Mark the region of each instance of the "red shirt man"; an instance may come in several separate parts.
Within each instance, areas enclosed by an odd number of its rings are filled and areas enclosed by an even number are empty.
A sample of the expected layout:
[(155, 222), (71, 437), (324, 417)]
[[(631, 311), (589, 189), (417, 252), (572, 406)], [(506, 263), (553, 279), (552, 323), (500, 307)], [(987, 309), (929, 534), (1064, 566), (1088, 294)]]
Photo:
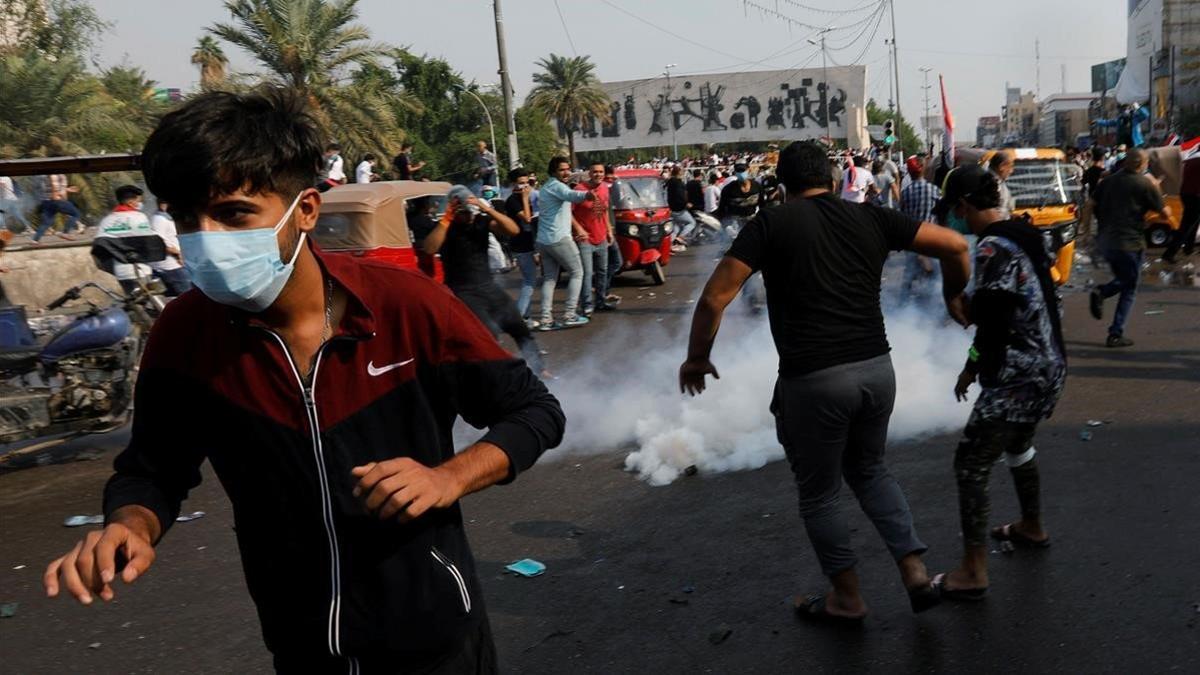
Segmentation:
[[(578, 224), (576, 235), (577, 241), (583, 240), (582, 235), (586, 233), (586, 241), (594, 246), (605, 245), (608, 241), (609, 225), (610, 185), (602, 180), (603, 174), (601, 170), (601, 180), (597, 181), (591, 180), (577, 185), (576, 190), (584, 191), (591, 190), (595, 192), (596, 197), (572, 206), (572, 217)], [(578, 228), (582, 228), (583, 233), (578, 232)]]

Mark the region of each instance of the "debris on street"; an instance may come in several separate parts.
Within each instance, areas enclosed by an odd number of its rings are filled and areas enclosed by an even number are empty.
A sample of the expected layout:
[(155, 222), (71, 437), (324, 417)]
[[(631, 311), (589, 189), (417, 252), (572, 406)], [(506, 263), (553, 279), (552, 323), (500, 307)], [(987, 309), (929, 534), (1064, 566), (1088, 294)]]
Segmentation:
[(546, 566), (541, 562), (527, 558), (515, 562), (505, 567), (505, 569), (516, 574), (527, 578), (539, 576), (545, 572)]

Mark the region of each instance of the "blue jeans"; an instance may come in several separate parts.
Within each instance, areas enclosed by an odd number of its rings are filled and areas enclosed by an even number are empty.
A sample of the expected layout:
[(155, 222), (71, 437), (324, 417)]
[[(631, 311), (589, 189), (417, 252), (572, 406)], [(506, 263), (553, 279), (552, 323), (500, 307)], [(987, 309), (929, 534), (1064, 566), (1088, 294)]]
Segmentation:
[(621, 269), (624, 261), (618, 244), (614, 241), (608, 248), (608, 265), (606, 285), (606, 294), (611, 290), (614, 279)]
[(66, 200), (43, 200), (40, 205), (41, 221), (32, 241), (39, 241), (54, 223), (57, 215), (61, 213), (67, 215), (69, 219), (63, 231), (68, 232), (75, 228), (80, 216), (80, 212), (74, 204)]
[(522, 284), (516, 304), (519, 312), (523, 318), (528, 318), (534, 289), (540, 281), (538, 266), (534, 259), (536, 253), (531, 252), (519, 252), (514, 254), (522, 276)]
[(541, 293), (541, 314), (540, 321), (544, 324), (553, 323), (553, 296), (560, 268), (568, 273), (569, 278), (564, 306), (564, 319), (569, 320), (575, 318), (583, 280), (583, 270), (578, 248), (575, 242), (568, 236), (552, 244), (537, 243), (537, 250), (541, 254), (543, 270)]
[(1108, 298), (1119, 294), (1120, 298), (1113, 318), (1113, 322), (1108, 331), (1110, 336), (1122, 336), (1127, 321), (1135, 299), (1144, 255), (1144, 251), (1126, 251), (1107, 248), (1104, 253), (1115, 279), (1097, 288), (1102, 298)]
[(696, 223), (694, 218), (689, 211), (685, 210), (671, 211), (671, 221), (676, 227), (675, 238), (678, 243), (686, 243), (686, 241), (696, 227)]
[(606, 281), (608, 277), (607, 265), (608, 261), (608, 246), (607, 242), (596, 245), (589, 242), (579, 242), (578, 246), (583, 270), (583, 278), (580, 299), (580, 303), (585, 312), (593, 309), (597, 304), (603, 305), (607, 290)]
[(920, 255), (912, 251), (906, 251), (905, 268), (901, 285), (900, 304), (914, 303), (922, 308), (927, 308), (940, 299), (941, 279), (941, 269), (939, 261), (935, 259), (929, 259), (933, 271), (926, 273), (921, 264)]
[(19, 222), (23, 224), (27, 227), (29, 226), (22, 211), (20, 200), (0, 200), (0, 217), (0, 227), (6, 228), (11, 230), (15, 224)]

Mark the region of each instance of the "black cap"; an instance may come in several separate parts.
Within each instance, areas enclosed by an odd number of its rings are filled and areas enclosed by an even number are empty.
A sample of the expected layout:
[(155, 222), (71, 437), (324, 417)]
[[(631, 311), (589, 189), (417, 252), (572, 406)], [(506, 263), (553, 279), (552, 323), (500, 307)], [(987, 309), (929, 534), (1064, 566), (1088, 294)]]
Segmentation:
[(955, 168), (949, 172), (942, 187), (942, 196), (934, 207), (934, 214), (940, 222), (945, 223), (948, 212), (961, 200), (969, 197), (977, 190), (988, 175), (988, 171), (978, 164), (969, 164)]
[(748, 165), (744, 163), (739, 162), (734, 165), (734, 172), (743, 172), (748, 170)]

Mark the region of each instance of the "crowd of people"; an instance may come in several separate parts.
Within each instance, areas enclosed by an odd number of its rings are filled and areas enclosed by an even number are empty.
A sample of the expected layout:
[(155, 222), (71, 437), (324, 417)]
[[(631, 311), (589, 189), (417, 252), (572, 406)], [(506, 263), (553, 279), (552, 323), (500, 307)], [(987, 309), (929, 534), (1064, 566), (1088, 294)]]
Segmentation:
[[(542, 380), (545, 371), (533, 332), (585, 326), (591, 313), (616, 307), (609, 283), (621, 263), (613, 216), (622, 185), (615, 169), (594, 162), (577, 178), (567, 158), (551, 158), (543, 185), (525, 168), (509, 172), (510, 194), (501, 200), (494, 154), (480, 144), (476, 189), (454, 186), (440, 215), (429, 200), (413, 200), (410, 223), (425, 254), (443, 259), (446, 288), (420, 275), (325, 252), (307, 241), (321, 215), (321, 192), (347, 180), (339, 147), (324, 143), (301, 98), (279, 91), (247, 94), (203, 92), (163, 118), (142, 153), (147, 186), (159, 200), (153, 219), (142, 213), (143, 191), (131, 185), (117, 189), (118, 206), (101, 222), (96, 248), (158, 250), (161, 258), (110, 270), (124, 283), (149, 273), (176, 280), (181, 258), (198, 290), (170, 303), (154, 326), (140, 367), (132, 437), (104, 491), (105, 524), (48, 565), (43, 581), (50, 597), (64, 589), (83, 603), (114, 599), (116, 578), (131, 583), (152, 568), (158, 544), (209, 460), (233, 503), (248, 588), (257, 604), (265, 641), (282, 672), (390, 672), (397, 662), (422, 671), (493, 672), (495, 651), (459, 503), (468, 494), (515, 479), (561, 441), (567, 417)], [(666, 166), (665, 198), (682, 245), (698, 239), (706, 219), (720, 222), (727, 248), (698, 300), (679, 378), (680, 390), (699, 395), (717, 370), (709, 357), (726, 309), (740, 292), (766, 308), (780, 363), (771, 409), (797, 488), (800, 516), (830, 590), (796, 598), (795, 612), (806, 620), (858, 626), (868, 612), (839, 495), (845, 480), (886, 544), (915, 614), (947, 601), (979, 601), (988, 595), (987, 539), (1039, 550), (1051, 544), (1042, 516), (1040, 474), (1033, 443), (1038, 425), (1054, 411), (1068, 373), (1053, 259), (1041, 232), (1017, 213), (1007, 182), (1017, 158), (998, 151), (986, 167), (967, 163), (930, 182), (923, 157), (899, 165), (888, 156), (834, 156), (812, 141), (783, 148), (773, 168), (737, 156), (727, 177), (712, 164)], [(880, 299), (882, 269), (892, 252), (907, 252), (905, 284), (937, 287), (951, 319), (978, 328), (953, 389), (961, 400), (981, 389), (953, 455), (964, 547), (960, 561), (945, 573), (930, 573), (905, 493), (883, 459), (896, 388)], [(1122, 296), (1117, 316), (1128, 316), (1141, 252), (1129, 234), (1148, 210), (1164, 209), (1143, 150), (1133, 148), (1115, 166), (1080, 174), (1097, 178), (1086, 197), (1117, 280), (1095, 289), (1093, 311), (1108, 296)], [(991, 528), (988, 475), (1002, 457), (1012, 476), (1020, 507), (1019, 517)], [(496, 237), (507, 239), (523, 278), (516, 300), (496, 284), (489, 253)], [(487, 433), (456, 453), (453, 425), (458, 416)], [(357, 179), (374, 180), (376, 159), (366, 156), (354, 171)], [(514, 337), (523, 358), (508, 354), (494, 339), (502, 331)], [(189, 421), (198, 409), (229, 424), (197, 426)], [(421, 165), (404, 153), (392, 165), (412, 175)], [(559, 274), (567, 278), (561, 314), (554, 309)], [(530, 321), (532, 300), (540, 290), (540, 314)], [(68, 188), (52, 181), (51, 198)]]

